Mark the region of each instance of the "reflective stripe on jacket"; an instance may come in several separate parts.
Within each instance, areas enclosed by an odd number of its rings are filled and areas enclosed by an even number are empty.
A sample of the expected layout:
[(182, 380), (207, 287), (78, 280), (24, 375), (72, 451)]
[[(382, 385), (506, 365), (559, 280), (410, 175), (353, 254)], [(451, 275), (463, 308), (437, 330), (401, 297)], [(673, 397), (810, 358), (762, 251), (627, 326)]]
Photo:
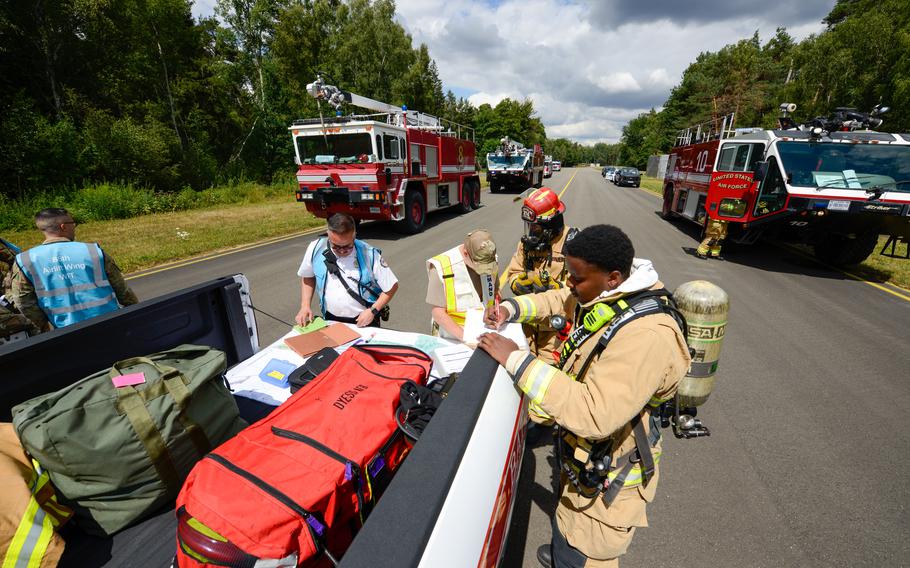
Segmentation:
[(35, 461), (36, 470), (35, 477), (30, 487), (32, 496), (3, 559), (2, 568), (30, 568), (40, 566), (54, 533), (54, 529), (72, 517), (72, 511), (58, 503), (47, 472), (42, 470)]
[(427, 262), (428, 273), (431, 267), (435, 268), (442, 280), (446, 296), (446, 311), (458, 325), (464, 326), (467, 309), (484, 307), (476, 291), (461, 252), (460, 245), (431, 258)]
[[(381, 255), (381, 251), (363, 241), (355, 239), (354, 244), (359, 272), (357, 293), (369, 303), (375, 302), (381, 292), (380, 288), (373, 275), (373, 267), (377, 255)], [(326, 237), (321, 237), (313, 249), (311, 261), (316, 281), (316, 293), (319, 299), (322, 316), (325, 317), (328, 310), (325, 304), (325, 292), (328, 270), (325, 262), (322, 257), (328, 246), (328, 241)]]
[(54, 530), (72, 517), (72, 511), (58, 503), (49, 475), (41, 469), (38, 463), (27, 456), (11, 423), (0, 423), (0, 509), (3, 513), (0, 517), (0, 567), (5, 568), (49, 568), (57, 565), (64, 550), (64, 541)]
[(119, 304), (104, 267), (103, 250), (96, 243), (69, 242), (53, 242), (40, 245), (17, 255), (16, 260), (19, 267), (34, 287), (38, 305), (55, 328), (65, 327), (118, 309)]

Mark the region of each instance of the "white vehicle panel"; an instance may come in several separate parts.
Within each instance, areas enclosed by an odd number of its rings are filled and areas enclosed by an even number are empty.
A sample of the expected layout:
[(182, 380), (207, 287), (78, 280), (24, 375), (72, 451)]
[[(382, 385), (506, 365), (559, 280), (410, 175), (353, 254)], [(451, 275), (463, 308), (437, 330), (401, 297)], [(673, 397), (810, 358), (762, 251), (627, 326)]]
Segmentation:
[(689, 218), (694, 219), (697, 210), (699, 198), (698, 200), (699, 194), (690, 190), (687, 193), (687, 197), (684, 212), (683, 210), (683, 215)]
[(511, 435), (519, 418), (518, 428), (525, 428), (526, 404), (505, 369), (499, 366), (483, 407), (446, 500), (420, 561), (419, 568), (464, 568), (478, 566), (500, 488), (501, 475), (510, 456)]

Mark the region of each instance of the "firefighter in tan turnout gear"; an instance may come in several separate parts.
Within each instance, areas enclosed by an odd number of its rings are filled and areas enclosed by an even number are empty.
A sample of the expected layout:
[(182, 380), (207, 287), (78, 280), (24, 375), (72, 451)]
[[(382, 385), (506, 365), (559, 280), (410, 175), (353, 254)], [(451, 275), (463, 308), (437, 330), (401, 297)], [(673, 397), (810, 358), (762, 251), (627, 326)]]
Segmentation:
[[(543, 187), (534, 191), (524, 200), (521, 214), (525, 225), (525, 232), (509, 265), (506, 274), (509, 287), (515, 296), (541, 292), (565, 287), (567, 276), (564, 254), (565, 243), (577, 233), (577, 229), (564, 226), (565, 205), (551, 188)], [(556, 331), (551, 328), (547, 321), (536, 324), (524, 324), (523, 327), (533, 353), (547, 357), (560, 346)]]
[(661, 451), (658, 415), (650, 411), (674, 396), (680, 380), (685, 376), (690, 362), (688, 347), (666, 299), (668, 295), (649, 260), (635, 259), (632, 243), (620, 229), (607, 225), (596, 225), (583, 230), (565, 246), (569, 276), (567, 288), (505, 300), (497, 312), (490, 308), (484, 317), (489, 326), (498, 327), (507, 321), (535, 322), (560, 314), (573, 320), (575, 325), (562, 350), (560, 362), (554, 366), (549, 357), (536, 358), (496, 332), (483, 334), (478, 345), (506, 368), (530, 402), (531, 418), (537, 422), (554, 423), (557, 429), (556, 447), (562, 473), (560, 498), (554, 518), (552, 543), (537, 550), (542, 566), (565, 567), (618, 567), (618, 557), (625, 553), (637, 528), (647, 526), (646, 505), (655, 497)]
[(709, 218), (705, 231), (705, 237), (696, 249), (696, 253), (699, 258), (705, 259), (710, 258), (721, 259), (720, 253), (722, 244), (727, 234), (727, 228), (728, 222), (720, 219)]

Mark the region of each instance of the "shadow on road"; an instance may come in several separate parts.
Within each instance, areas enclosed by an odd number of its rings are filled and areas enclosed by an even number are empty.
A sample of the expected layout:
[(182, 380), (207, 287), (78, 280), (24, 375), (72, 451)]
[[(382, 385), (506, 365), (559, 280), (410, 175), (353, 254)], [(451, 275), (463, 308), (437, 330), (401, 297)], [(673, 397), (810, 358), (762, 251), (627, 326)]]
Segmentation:
[[(552, 428), (538, 426), (529, 429), (517, 494), (511, 519), (507, 543), (500, 568), (522, 568), (526, 549), (529, 541), (528, 534), (531, 512), (535, 505), (551, 519), (554, 512), (556, 503), (556, 491), (558, 487), (559, 477), (555, 457), (552, 451)], [(546, 459), (551, 471), (549, 488), (535, 483), (538, 459), (534, 449), (545, 448), (547, 455)], [(535, 539), (530, 539), (531, 545), (535, 547), (541, 543), (535, 543)]]
[[(752, 245), (741, 245), (727, 241), (722, 246), (722, 260), (710, 259), (699, 259), (695, 254), (695, 246), (684, 246), (680, 249), (686, 254), (692, 256), (694, 261), (709, 263), (725, 262), (776, 273), (799, 274), (819, 278), (844, 280), (852, 279), (842, 272), (829, 268), (812, 258), (810, 252), (806, 251), (807, 256), (803, 256), (781, 244), (771, 241), (762, 240)], [(702, 238), (702, 228), (693, 223), (679, 218), (668, 221), (662, 219), (660, 211), (655, 211), (655, 215), (668, 224), (695, 241), (696, 245)], [(886, 282), (888, 275), (882, 272), (861, 271), (869, 281)], [(857, 270), (856, 266), (850, 270)]]

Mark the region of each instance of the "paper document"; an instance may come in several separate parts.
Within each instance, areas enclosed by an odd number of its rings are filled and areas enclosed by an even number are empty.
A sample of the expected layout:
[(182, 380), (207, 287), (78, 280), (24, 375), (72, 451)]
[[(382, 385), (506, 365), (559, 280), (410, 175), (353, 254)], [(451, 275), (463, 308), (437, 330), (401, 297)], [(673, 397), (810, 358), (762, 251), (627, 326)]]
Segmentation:
[(521, 325), (516, 323), (508, 323), (499, 330), (493, 330), (486, 327), (483, 322), (484, 309), (479, 308), (467, 310), (465, 322), (463, 339), (464, 343), (472, 346), (476, 346), (479, 340), (481, 334), (494, 331), (512, 340), (518, 345), (520, 349), (528, 349), (528, 344)]
[(471, 348), (462, 344), (458, 344), (444, 347), (439, 347), (432, 351), (431, 355), (434, 362), (434, 370), (435, 374), (444, 377), (454, 373), (460, 373), (464, 368), (475, 351)]

